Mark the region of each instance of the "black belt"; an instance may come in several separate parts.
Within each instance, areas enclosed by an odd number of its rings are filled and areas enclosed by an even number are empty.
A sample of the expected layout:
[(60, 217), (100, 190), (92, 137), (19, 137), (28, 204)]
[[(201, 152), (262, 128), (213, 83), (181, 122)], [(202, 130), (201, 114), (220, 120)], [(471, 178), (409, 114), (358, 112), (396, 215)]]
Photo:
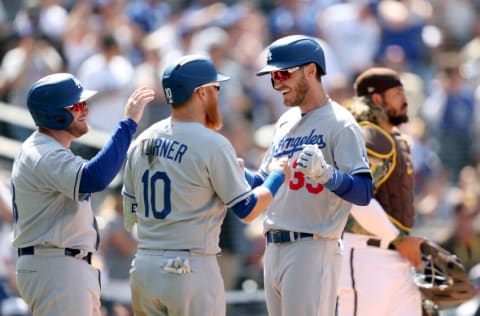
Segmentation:
[(369, 238), (367, 241), (367, 245), (370, 246), (380, 248), (381, 246), (381, 240), (373, 238)]
[(287, 231), (279, 230), (274, 230), (266, 232), (266, 237), (267, 243), (272, 243), (276, 244), (281, 243), (285, 243), (295, 241), (300, 239), (309, 237), (313, 237), (314, 235), (310, 233), (296, 232)]
[[(25, 255), (34, 255), (35, 251), (35, 250), (34, 246), (29, 246), (31, 247), (19, 248), (17, 252), (19, 257)], [(64, 251), (64, 255), (74, 257), (78, 258), (76, 256), (81, 253), (81, 250), (77, 249), (69, 248), (65, 248)], [(88, 251), (88, 254), (80, 259), (85, 261), (89, 264), (91, 264), (92, 253)]]
[[(380, 248), (381, 246), (381, 240), (374, 238), (369, 238), (367, 241), (367, 245), (370, 246)], [(391, 244), (389, 244), (387, 249), (391, 250), (395, 250), (395, 247)]]

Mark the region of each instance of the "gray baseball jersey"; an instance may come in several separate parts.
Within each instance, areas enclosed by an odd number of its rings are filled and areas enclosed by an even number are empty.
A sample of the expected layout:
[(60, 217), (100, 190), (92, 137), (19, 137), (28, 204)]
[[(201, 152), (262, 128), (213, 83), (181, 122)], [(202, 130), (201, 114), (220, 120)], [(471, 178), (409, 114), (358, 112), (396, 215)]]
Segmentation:
[(82, 171), (86, 161), (76, 155), (49, 136), (36, 131), (24, 142), (15, 159), (12, 171), (12, 184), (14, 219), (14, 246), (18, 248), (34, 247), (34, 255), (22, 255), (18, 260), (16, 271), (17, 286), (22, 297), (34, 311), (34, 315), (60, 315), (80, 316), (89, 315), (100, 316), (100, 294), (99, 271), (84, 261), (66, 255), (64, 247), (94, 252), (98, 242), (90, 200), (90, 194), (79, 194), (79, 187)]
[[(338, 282), (341, 264), (341, 249), (338, 242), (348, 217), (351, 204), (336, 195), (315, 181), (308, 179), (302, 172), (293, 170), (289, 184), (281, 186), (267, 212), (264, 222), (264, 230), (280, 230), (315, 234), (315, 238), (306, 238), (287, 243), (268, 243), (265, 254), (264, 284), (269, 315), (334, 315)], [(299, 107), (294, 107), (283, 114), (277, 122), (272, 145), (262, 163), (260, 171), (266, 174), (266, 168), (273, 157), (288, 156), (290, 165), (294, 168), (303, 144), (316, 144), (322, 151), (327, 163), (347, 174), (370, 173), (364, 142), (356, 121), (346, 109), (331, 100), (330, 102), (302, 116)]]
[(226, 138), (196, 122), (176, 122), (168, 118), (153, 125), (140, 135), (129, 149), (125, 171), (123, 192), (126, 218), (130, 216), (129, 205), (136, 205), (137, 229), (139, 241), (137, 253), (130, 272), (130, 282), (132, 293), (132, 305), (135, 315), (162, 315), (164, 310), (176, 315), (225, 315), (226, 306), (223, 282), (215, 254), (220, 253), (219, 238), (221, 224), (226, 214), (226, 208), (251, 195), (253, 191), (245, 179), (243, 171), (237, 163), (235, 151)]
[[(273, 157), (287, 156), (291, 165), (295, 168), (297, 156), (302, 149), (302, 144), (317, 144), (322, 151), (327, 163), (346, 174), (365, 173), (370, 173), (364, 142), (358, 126), (351, 114), (343, 107), (331, 100), (329, 103), (302, 116), (299, 107), (294, 107), (283, 114), (276, 124), (272, 145), (264, 159), (260, 168), (262, 173), (266, 173), (266, 169)], [(351, 203), (342, 199), (318, 183), (305, 177), (300, 171), (294, 171), (288, 185), (283, 185), (268, 209), (264, 224), (265, 230), (276, 229), (318, 234), (323, 238), (336, 239), (340, 237), (346, 223)]]
[(206, 128), (200, 123), (172, 121), (168, 118), (153, 125), (140, 135), (129, 149), (125, 171), (123, 195), (135, 205), (138, 227), (139, 248), (173, 250), (188, 249), (198, 253), (215, 254), (219, 252), (219, 234), (221, 225), (226, 213), (226, 207), (232, 206), (240, 200), (251, 194), (251, 189), (244, 177), (243, 170), (239, 167), (233, 147), (224, 136)]
[(83, 249), (94, 253), (97, 240), (97, 233), (94, 227), (94, 219), (90, 201), (90, 194), (79, 194), (79, 186), (83, 167), (86, 161), (82, 158), (76, 155), (49, 136), (36, 131), (26, 140), (17, 154), (12, 171), (13, 206), (15, 220), (13, 245), (18, 248), (40, 245), (45, 245), (62, 248), (70, 248)]

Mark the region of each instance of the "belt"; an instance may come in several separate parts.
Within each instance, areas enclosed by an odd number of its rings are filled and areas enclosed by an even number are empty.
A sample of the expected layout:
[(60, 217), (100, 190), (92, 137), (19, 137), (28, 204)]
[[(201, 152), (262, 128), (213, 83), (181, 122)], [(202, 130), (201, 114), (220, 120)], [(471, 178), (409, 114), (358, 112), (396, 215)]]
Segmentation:
[(309, 237), (314, 237), (314, 234), (309, 233), (297, 232), (278, 230), (273, 230), (266, 233), (266, 237), (267, 243), (275, 243), (273, 244), (285, 243), (294, 241)]
[[(381, 248), (381, 240), (374, 238), (369, 238), (367, 241), (367, 245), (370, 246), (374, 247)], [(395, 247), (391, 244), (390, 243), (386, 249), (391, 250), (395, 250)]]
[[(89, 264), (91, 264), (92, 253), (90, 252), (89, 252), (85, 255), (81, 257), (79, 256), (82, 252), (82, 250), (70, 248), (65, 248), (64, 251), (64, 255), (74, 257), (85, 261)], [(34, 255), (35, 253), (35, 247), (33, 246), (23, 248), (19, 248), (17, 252), (19, 257), (25, 255)]]
[(369, 246), (380, 248), (381, 246), (381, 241), (380, 239), (370, 238), (369, 238), (366, 243)]

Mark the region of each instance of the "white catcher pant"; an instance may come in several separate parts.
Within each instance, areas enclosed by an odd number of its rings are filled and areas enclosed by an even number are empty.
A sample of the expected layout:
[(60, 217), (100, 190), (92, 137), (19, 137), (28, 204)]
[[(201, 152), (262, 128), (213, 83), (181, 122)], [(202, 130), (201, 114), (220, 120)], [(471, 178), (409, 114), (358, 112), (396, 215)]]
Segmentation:
[(344, 254), (340, 282), (338, 306), (338, 316), (421, 316), (421, 294), (414, 282), (414, 276), (410, 263), (395, 251), (366, 245), (366, 241), (370, 236), (348, 233), (344, 233)]

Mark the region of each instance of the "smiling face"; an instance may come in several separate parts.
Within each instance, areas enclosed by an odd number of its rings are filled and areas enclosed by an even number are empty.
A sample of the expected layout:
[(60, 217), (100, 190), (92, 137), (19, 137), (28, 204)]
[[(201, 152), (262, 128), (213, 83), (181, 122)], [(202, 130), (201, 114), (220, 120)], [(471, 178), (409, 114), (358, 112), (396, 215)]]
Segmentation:
[(71, 124), (65, 130), (76, 138), (80, 137), (87, 133), (89, 129), (86, 119), (89, 113), (89, 110), (87, 106), (86, 102), (82, 102), (70, 107), (64, 109), (68, 111), (73, 115), (73, 120)]
[(305, 66), (301, 67), (296, 67), (292, 68), (291, 67), (292, 71), (287, 70), (272, 72), (271, 75), (272, 84), (274, 89), (281, 92), (284, 100), (284, 104), (290, 107), (297, 106), (301, 106), (305, 101), (306, 96), (309, 91), (310, 87), (304, 73)]

